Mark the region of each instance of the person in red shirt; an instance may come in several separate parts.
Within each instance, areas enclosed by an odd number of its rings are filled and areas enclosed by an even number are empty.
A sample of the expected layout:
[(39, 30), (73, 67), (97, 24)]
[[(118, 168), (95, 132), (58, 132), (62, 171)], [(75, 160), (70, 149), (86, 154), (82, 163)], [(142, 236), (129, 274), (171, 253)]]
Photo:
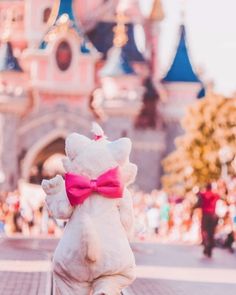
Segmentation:
[(216, 204), (220, 197), (217, 193), (213, 192), (211, 184), (207, 184), (206, 189), (203, 191), (198, 193), (198, 198), (199, 198), (195, 208), (201, 208), (202, 212), (201, 228), (202, 238), (202, 243), (204, 248), (203, 252), (205, 256), (211, 257), (212, 255), (212, 250), (214, 246), (214, 235), (216, 227), (218, 222), (218, 218), (216, 214)]

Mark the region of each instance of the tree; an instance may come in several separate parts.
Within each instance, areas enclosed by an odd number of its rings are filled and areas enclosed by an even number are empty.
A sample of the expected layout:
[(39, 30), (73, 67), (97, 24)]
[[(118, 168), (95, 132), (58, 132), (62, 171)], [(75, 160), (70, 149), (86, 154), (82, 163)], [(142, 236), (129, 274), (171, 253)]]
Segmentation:
[[(182, 194), (191, 190), (195, 186), (203, 186), (207, 183), (219, 179), (221, 172), (221, 164), (219, 158), (219, 151), (223, 146), (228, 146), (234, 151), (236, 151), (236, 98), (227, 98), (208, 92), (206, 97), (193, 104), (188, 110), (182, 122), (182, 126), (185, 131), (184, 135), (177, 138), (175, 142), (176, 150), (164, 159), (163, 164), (165, 174), (162, 179), (163, 187), (169, 191)], [(232, 175), (235, 172), (229, 162), (228, 165), (228, 173)]]

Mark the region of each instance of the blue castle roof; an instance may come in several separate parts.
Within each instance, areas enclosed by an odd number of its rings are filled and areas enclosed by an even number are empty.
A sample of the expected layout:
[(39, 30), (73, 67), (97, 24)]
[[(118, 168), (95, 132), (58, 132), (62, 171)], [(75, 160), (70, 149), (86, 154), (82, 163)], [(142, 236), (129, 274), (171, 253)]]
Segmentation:
[(124, 75), (135, 75), (135, 72), (128, 60), (126, 55), (122, 48), (119, 48), (113, 47), (109, 53), (108, 56), (107, 60), (105, 64), (99, 73), (101, 77), (105, 76), (116, 77)]
[[(55, 21), (57, 21), (59, 19), (61, 15), (66, 14), (64, 13), (68, 14), (70, 20), (74, 22), (75, 23), (76, 23), (75, 18), (73, 13), (73, 9), (72, 4), (73, 6), (73, 0), (60, 0), (60, 2), (57, 16)], [(77, 26), (76, 27), (77, 29)]]
[(22, 68), (21, 67), (18, 62), (17, 58), (14, 56), (11, 43), (9, 42), (5, 42), (7, 43), (3, 43), (0, 48), (0, 72), (8, 71), (17, 72), (23, 72)]
[[(107, 56), (108, 50), (113, 46), (114, 32), (113, 30), (116, 24), (115, 22), (99, 22), (94, 29), (89, 32), (88, 33), (88, 37), (99, 52), (103, 53), (105, 59)], [(128, 23), (127, 25), (126, 23), (127, 31), (128, 41), (124, 47), (123, 46), (123, 51), (124, 51), (127, 58), (130, 61), (144, 62), (146, 60), (145, 59), (140, 51), (138, 50), (137, 45), (135, 41), (134, 34), (134, 24), (130, 23)]]
[[(90, 51), (86, 38), (83, 33), (82, 28), (81, 30), (78, 24), (78, 20), (76, 20), (73, 11), (73, 1), (75, 0), (60, 0), (58, 11), (52, 26), (49, 30), (48, 32), (49, 34), (50, 30), (54, 28), (57, 24), (58, 19), (64, 14), (67, 14), (71, 23), (71, 27), (79, 34), (79, 36), (83, 38), (83, 40), (81, 45), (80, 52), (85, 54), (90, 53)], [(47, 42), (44, 40), (41, 41), (39, 48), (42, 49), (43, 49), (47, 47)]]
[(206, 91), (204, 86), (202, 83), (202, 87), (198, 93), (197, 98), (200, 99), (204, 97), (205, 97), (206, 93)]
[(197, 82), (201, 83), (197, 75), (195, 74), (191, 64), (186, 43), (186, 34), (184, 25), (181, 25), (180, 30), (180, 38), (175, 57), (174, 58), (173, 62), (166, 75), (163, 79), (162, 81), (167, 82)]

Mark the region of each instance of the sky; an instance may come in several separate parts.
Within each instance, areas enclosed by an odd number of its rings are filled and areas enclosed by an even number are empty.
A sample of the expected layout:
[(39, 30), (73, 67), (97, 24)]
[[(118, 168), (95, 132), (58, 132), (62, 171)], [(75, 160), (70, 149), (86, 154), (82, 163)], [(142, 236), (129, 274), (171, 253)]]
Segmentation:
[(184, 6), (184, 14), (189, 52), (194, 69), (202, 72), (200, 77), (204, 80), (214, 82), (216, 92), (229, 96), (236, 93), (236, 0), (162, 0), (165, 14), (165, 19), (161, 22), (160, 45), (160, 61), (162, 75), (167, 71), (173, 56), (177, 44), (178, 32), (182, 17), (181, 11)]

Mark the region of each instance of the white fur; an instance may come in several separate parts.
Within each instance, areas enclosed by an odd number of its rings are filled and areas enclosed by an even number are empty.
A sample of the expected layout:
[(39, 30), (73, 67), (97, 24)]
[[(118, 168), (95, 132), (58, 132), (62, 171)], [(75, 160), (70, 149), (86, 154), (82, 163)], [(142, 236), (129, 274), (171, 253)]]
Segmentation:
[[(82, 205), (72, 208), (69, 203), (66, 194), (64, 182), (61, 176), (57, 176), (53, 179), (43, 181), (42, 185), (47, 195), (46, 201), (50, 211), (57, 218), (69, 219), (62, 238), (55, 252), (53, 262), (54, 276), (58, 294), (67, 295), (89, 295), (92, 290), (94, 295), (98, 294), (113, 295), (120, 294), (121, 290), (129, 285), (135, 279), (135, 264), (134, 257), (127, 239), (132, 235), (134, 220), (132, 198), (126, 186), (122, 199), (109, 199), (95, 193), (88, 198)], [(85, 136), (73, 133), (66, 140), (66, 153), (67, 157), (63, 162), (66, 172), (78, 173), (87, 176), (92, 179), (96, 178), (102, 173), (112, 168), (119, 166), (121, 171), (123, 182), (127, 185), (134, 181), (137, 171), (137, 166), (129, 162), (129, 156), (131, 149), (131, 142), (128, 138), (124, 138), (111, 142), (107, 141), (105, 137), (95, 141), (89, 139)]]
[(111, 153), (118, 163), (119, 165), (123, 165), (128, 161), (131, 150), (131, 140), (128, 138), (121, 138), (117, 140), (108, 144), (108, 147)]

